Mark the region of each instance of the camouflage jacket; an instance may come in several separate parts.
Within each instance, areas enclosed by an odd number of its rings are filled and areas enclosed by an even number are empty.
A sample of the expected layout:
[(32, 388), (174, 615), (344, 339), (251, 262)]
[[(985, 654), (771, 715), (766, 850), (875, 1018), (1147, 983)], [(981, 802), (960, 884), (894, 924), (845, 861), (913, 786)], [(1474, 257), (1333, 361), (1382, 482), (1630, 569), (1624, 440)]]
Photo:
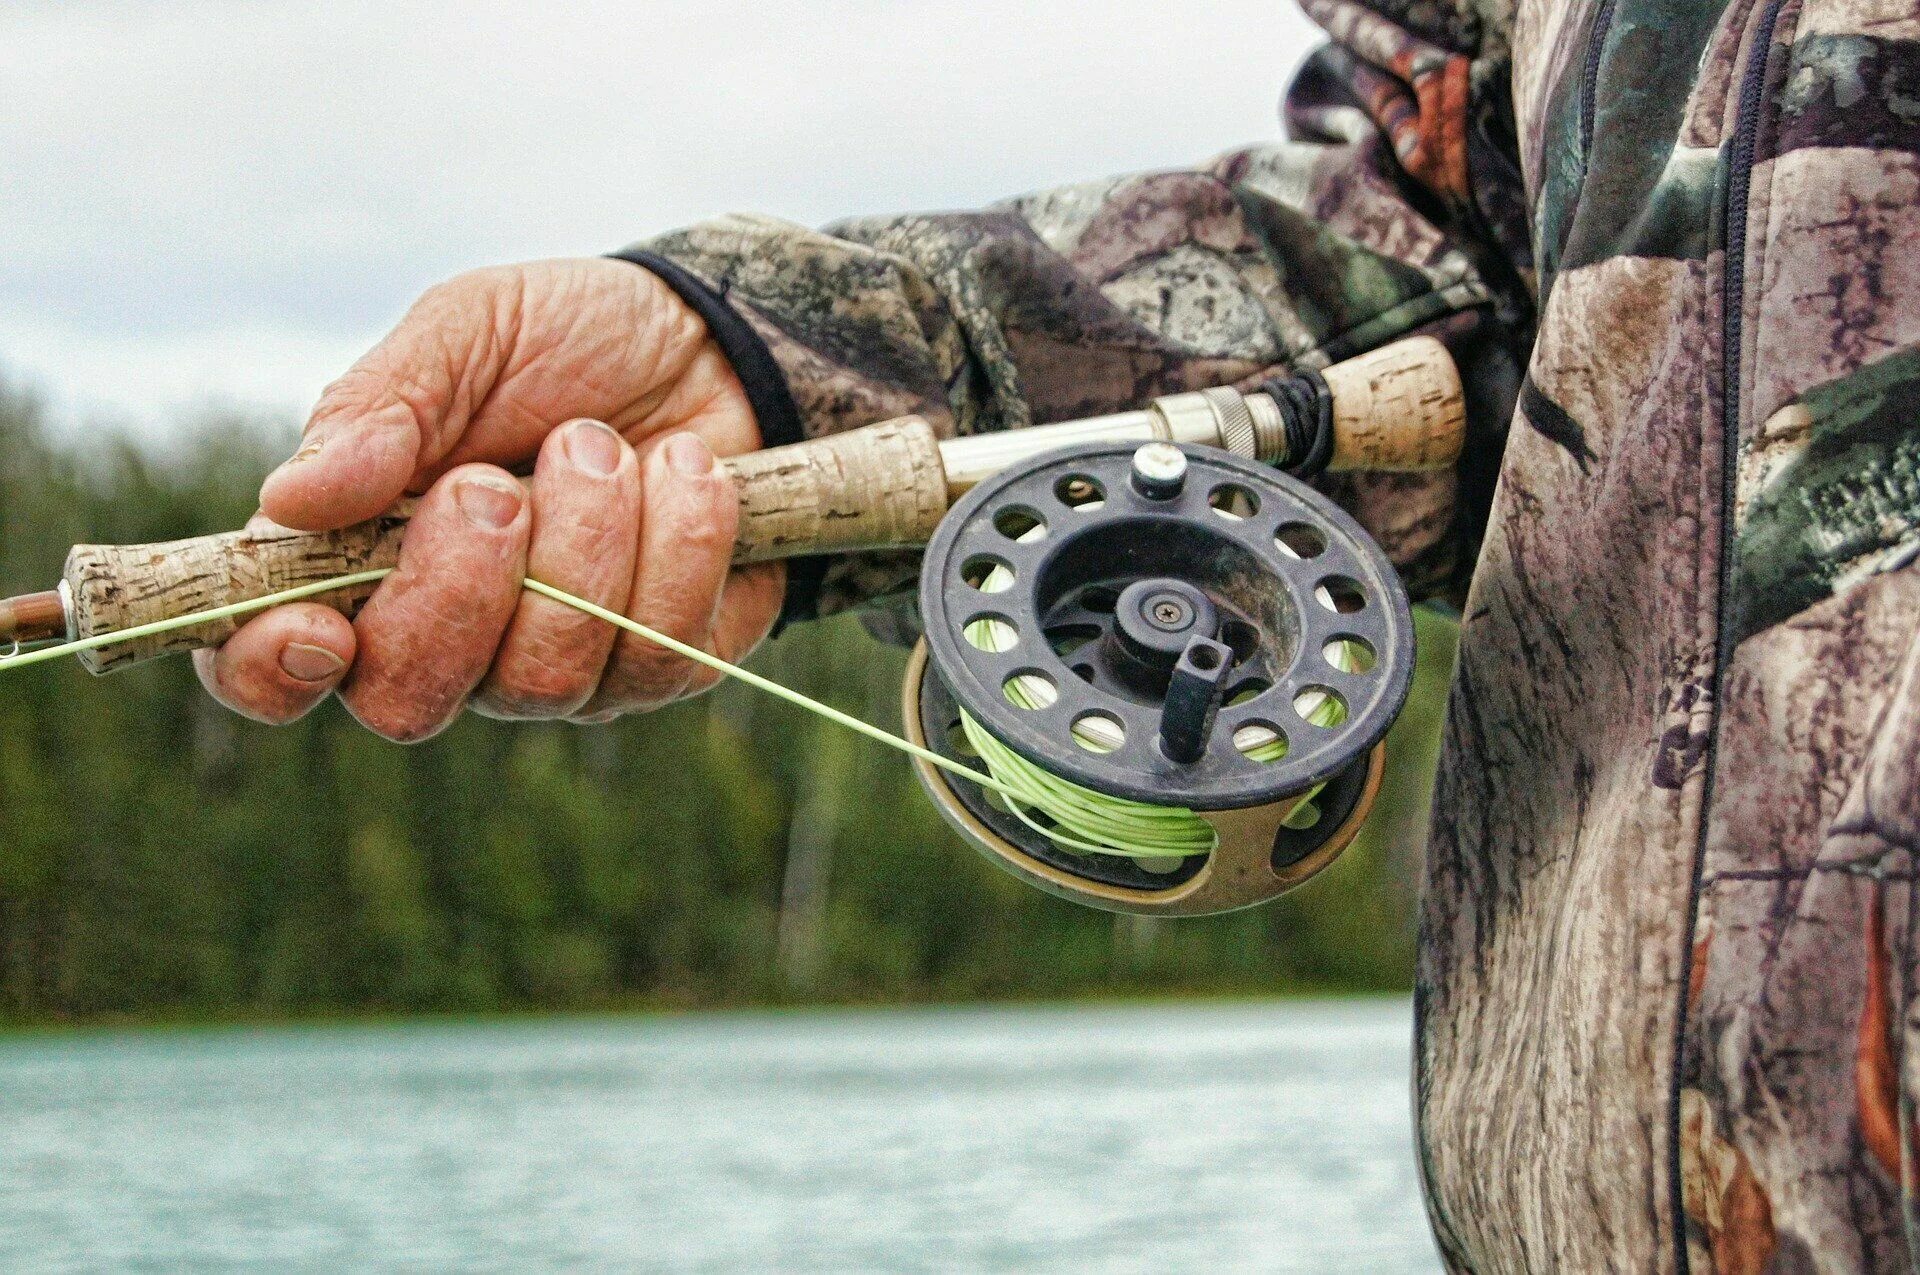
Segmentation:
[[(1163, 392), (1312, 366), (1421, 329), (1449, 340), (1468, 373), (1476, 428), (1458, 475), (1347, 480), (1338, 489), (1422, 591), (1462, 597), (1463, 635), (1428, 860), (1418, 987), (1417, 1103), (1422, 1164), (1440, 1249), (1454, 1268), (1491, 1271), (1907, 1269), (1916, 1253), (1920, 998), (1914, 879), (1920, 833), (1920, 432), (1906, 415), (1920, 399), (1920, 12), (1906, 0), (1306, 0), (1331, 37), (1288, 92), (1288, 141), (1229, 153), (1195, 170), (1093, 182), (970, 213), (861, 219), (818, 233), (760, 218), (727, 217), (651, 245), (733, 306), (785, 383), (755, 396), (770, 435), (827, 431), (913, 410), (965, 433), (1112, 410)], [(899, 593), (912, 563), (869, 557), (797, 574), (793, 606), (806, 613)]]

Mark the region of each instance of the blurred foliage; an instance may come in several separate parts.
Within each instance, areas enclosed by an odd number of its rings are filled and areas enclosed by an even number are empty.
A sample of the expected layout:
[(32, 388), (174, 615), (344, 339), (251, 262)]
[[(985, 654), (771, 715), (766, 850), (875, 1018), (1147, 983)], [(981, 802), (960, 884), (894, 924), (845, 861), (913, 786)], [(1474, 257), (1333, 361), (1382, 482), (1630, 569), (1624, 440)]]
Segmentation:
[[(331, 702), (296, 726), (270, 730), (227, 715), (199, 694), (186, 661), (169, 661), (98, 681), (68, 663), (23, 671), (0, 680), (0, 1018), (21, 1021), (112, 1016), (228, 1016), (763, 1002), (1405, 988), (1410, 982), (1418, 859), (1453, 636), (1448, 622), (1422, 617), (1423, 659), (1414, 701), (1392, 738), (1389, 780), (1367, 832), (1333, 869), (1274, 907), (1185, 923), (1117, 918), (1055, 900), (994, 869), (947, 832), (898, 755), (739, 686), (616, 726), (508, 725), (467, 718), (430, 744), (404, 749), (368, 736)], [(125, 443), (88, 438), (85, 459), (48, 441), (31, 398), (0, 388), (0, 591), (46, 588), (72, 542), (162, 540), (240, 525), (276, 448), (256, 424), (211, 419), (160, 461)], [(796, 630), (761, 650), (757, 668), (871, 720), (895, 724), (902, 656), (843, 620)]]

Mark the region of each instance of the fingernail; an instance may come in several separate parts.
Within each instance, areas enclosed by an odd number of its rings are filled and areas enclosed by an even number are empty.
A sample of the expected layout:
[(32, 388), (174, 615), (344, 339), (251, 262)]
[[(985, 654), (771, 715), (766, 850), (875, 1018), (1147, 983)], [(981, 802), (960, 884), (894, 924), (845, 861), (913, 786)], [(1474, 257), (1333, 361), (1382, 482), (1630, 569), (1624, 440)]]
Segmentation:
[(622, 442), (612, 429), (601, 423), (593, 421), (580, 421), (571, 426), (564, 440), (564, 447), (569, 457), (576, 466), (587, 473), (598, 476), (609, 476), (619, 468), (622, 452)]
[(327, 440), (323, 434), (313, 434), (304, 439), (301, 445), (291, 457), (277, 467), (276, 472), (287, 470), (311, 460), (318, 456), (324, 448)]
[(699, 437), (690, 433), (680, 433), (668, 438), (663, 445), (668, 463), (676, 472), (689, 476), (702, 476), (712, 472), (715, 459), (713, 453)]
[(461, 480), (456, 488), (455, 499), (462, 513), (476, 526), (490, 530), (503, 529), (513, 522), (522, 505), (522, 495), (518, 485), (508, 480), (474, 477)]
[(284, 672), (297, 681), (315, 683), (329, 680), (345, 669), (345, 661), (330, 650), (310, 644), (290, 643), (283, 649), (279, 662)]

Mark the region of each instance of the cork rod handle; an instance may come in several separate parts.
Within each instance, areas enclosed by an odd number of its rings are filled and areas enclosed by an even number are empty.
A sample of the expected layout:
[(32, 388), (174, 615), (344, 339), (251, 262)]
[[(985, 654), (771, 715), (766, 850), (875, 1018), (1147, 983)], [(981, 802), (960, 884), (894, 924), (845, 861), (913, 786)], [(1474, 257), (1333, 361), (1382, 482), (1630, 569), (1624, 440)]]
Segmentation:
[[(740, 519), (733, 561), (747, 564), (801, 555), (925, 544), (948, 505), (937, 437), (925, 419), (906, 417), (806, 442), (724, 460), (739, 490)], [(333, 532), (307, 533), (270, 527), (147, 545), (80, 545), (71, 551), (64, 569), (77, 636), (114, 631), (357, 572), (394, 566), (413, 504), (409, 499), (374, 520)], [(79, 658), (90, 671), (104, 673), (161, 655), (219, 644), (244, 621), (228, 619), (85, 652)], [(372, 591), (369, 585), (317, 596), (316, 600), (353, 616)]]
[(1405, 339), (1328, 367), (1322, 373), (1332, 400), (1334, 444), (1330, 470), (1417, 471), (1451, 467), (1464, 446), (1466, 419), (1463, 389), (1455, 362), (1442, 344), (1430, 336)]

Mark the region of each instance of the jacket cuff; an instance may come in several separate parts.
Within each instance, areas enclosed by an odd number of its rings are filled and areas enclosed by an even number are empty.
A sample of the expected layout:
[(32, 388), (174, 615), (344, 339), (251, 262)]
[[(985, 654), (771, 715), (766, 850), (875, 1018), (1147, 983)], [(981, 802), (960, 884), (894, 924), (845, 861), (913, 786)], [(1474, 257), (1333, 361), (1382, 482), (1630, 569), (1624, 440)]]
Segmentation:
[[(727, 299), (724, 283), (717, 289), (665, 256), (637, 248), (609, 254), (612, 258), (631, 263), (652, 273), (703, 319), (716, 343), (731, 364), (755, 414), (763, 448), (802, 442), (805, 436), (799, 412), (782, 371), (766, 343)], [(819, 555), (788, 559), (786, 595), (774, 635), (791, 622), (815, 618), (827, 558)]]

